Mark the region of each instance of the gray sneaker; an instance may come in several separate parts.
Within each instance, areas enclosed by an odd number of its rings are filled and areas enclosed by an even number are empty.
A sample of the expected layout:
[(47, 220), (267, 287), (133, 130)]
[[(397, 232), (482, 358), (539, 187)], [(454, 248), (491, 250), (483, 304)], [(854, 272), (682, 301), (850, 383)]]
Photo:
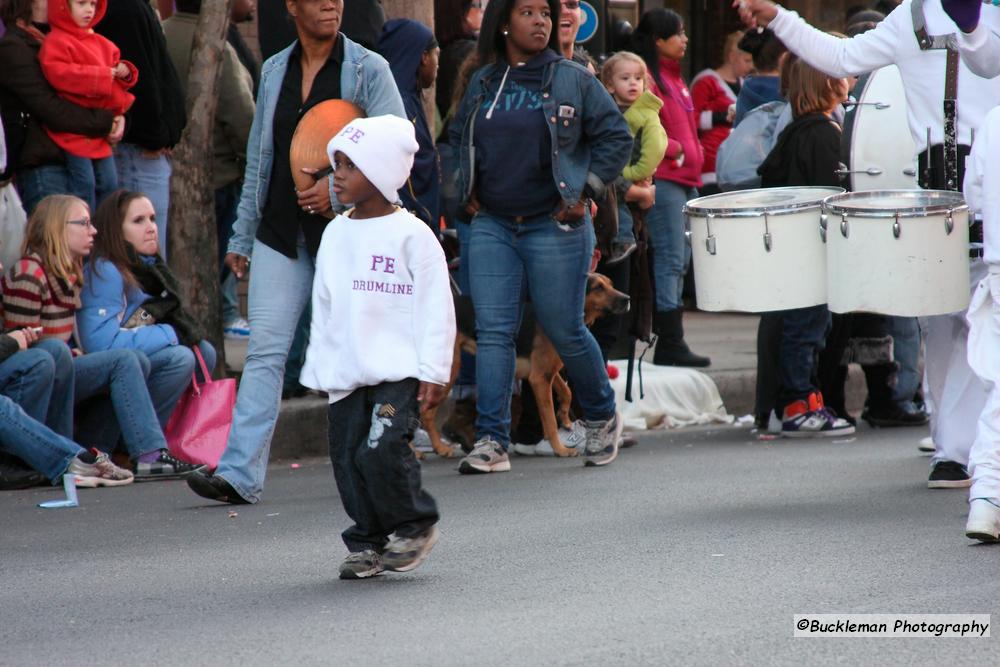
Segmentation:
[(586, 433), (586, 441), (584, 447), (584, 466), (603, 466), (609, 464), (617, 457), (623, 428), (623, 423), (620, 415), (617, 411), (611, 419), (604, 421), (585, 421)]
[(348, 580), (368, 578), (375, 576), (384, 571), (382, 558), (375, 550), (366, 550), (358, 552), (353, 552), (348, 555), (341, 564), (339, 568), (339, 578)]
[(500, 444), (491, 438), (484, 438), (477, 441), (471, 452), (461, 460), (458, 471), (463, 474), (479, 474), (510, 471), (510, 461), (507, 453)]
[(392, 537), (382, 557), (386, 569), (396, 572), (406, 572), (417, 568), (425, 559), (438, 540), (439, 534), (438, 527), (434, 525), (422, 534), (414, 537)]
[(114, 464), (105, 453), (93, 449), (96, 460), (93, 464), (87, 463), (77, 458), (72, 459), (65, 473), (75, 475), (75, 483), (77, 487), (92, 488), (103, 486), (118, 486), (130, 484), (135, 480), (132, 473)]
[[(586, 441), (586, 436), (587, 430), (582, 420), (577, 420), (572, 423), (572, 429), (569, 431), (559, 426), (558, 433), (562, 443), (565, 447), (581, 452)], [(556, 456), (549, 439), (543, 439), (534, 446), (534, 455), (539, 456)]]

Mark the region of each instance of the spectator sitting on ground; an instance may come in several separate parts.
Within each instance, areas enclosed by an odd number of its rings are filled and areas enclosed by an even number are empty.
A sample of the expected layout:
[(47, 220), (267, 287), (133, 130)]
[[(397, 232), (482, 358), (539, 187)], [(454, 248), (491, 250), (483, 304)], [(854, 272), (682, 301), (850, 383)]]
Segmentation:
[(77, 334), (84, 349), (90, 352), (119, 349), (139, 350), (149, 359), (150, 369), (146, 384), (161, 427), (165, 427), (179, 399), (190, 384), (193, 371), (202, 374), (191, 347), (198, 346), (210, 372), (215, 368), (216, 351), (205, 339), (200, 327), (181, 302), (179, 283), (158, 254), (159, 244), (156, 214), (149, 199), (140, 193), (118, 190), (107, 197), (93, 217), (97, 232), (94, 249), (84, 267), (84, 286), (81, 293), (82, 304), (77, 317)]
[[(108, 0), (54, 0), (47, 6), (51, 31), (43, 43), (38, 57), (46, 78), (62, 97), (83, 106), (108, 109), (119, 115), (125, 113), (132, 105), (135, 97), (127, 91), (136, 84), (139, 73), (133, 64), (120, 58), (119, 50), (112, 42), (94, 32), (93, 27), (102, 20)], [(70, 180), (68, 193), (81, 197), (93, 211), (98, 202), (117, 187), (117, 175), (110, 145), (106, 139), (56, 131), (46, 128), (51, 138), (66, 154), (66, 164)]]
[(66, 155), (51, 139), (45, 129), (93, 137), (103, 137), (113, 144), (121, 139), (125, 125), (123, 116), (117, 116), (110, 110), (83, 107), (61, 98), (44, 77), (37, 56), (45, 37), (47, 13), (47, 0), (4, 0), (0, 5), (0, 14), (8, 30), (0, 42), (0, 113), (5, 130), (7, 145), (7, 167), (0, 175), (0, 182), (16, 177), (15, 184), (26, 212), (30, 214), (39, 201), (48, 195), (69, 192), (69, 176), (66, 167)]
[[(56, 484), (68, 473), (76, 476), (76, 485), (82, 487), (117, 486), (131, 483), (134, 478), (132, 473), (120, 468), (110, 461), (108, 455), (97, 450), (88, 451), (47, 427), (43, 422), (50, 392), (56, 380), (53, 371), (54, 365), (48, 352), (33, 348), (39, 336), (32, 328), (25, 328), (0, 335), (0, 450), (26, 463)], [(21, 476), (22, 484), (16, 486), (0, 481), (0, 489), (24, 488), (25, 477)]]
[(421, 23), (406, 19), (394, 19), (386, 23), (377, 49), (388, 61), (401, 96), (407, 117), (415, 126), (417, 140), (420, 146), (408, 179), (399, 193), (403, 206), (425, 222), (437, 236), (440, 220), (440, 170), (431, 130), (424, 110), (422, 91), (433, 87), (437, 76), (440, 49), (432, 32)]
[[(83, 279), (83, 261), (91, 252), (96, 231), (85, 203), (78, 198), (66, 195), (51, 195), (39, 203), (29, 220), (26, 232), (25, 253), (3, 278), (4, 325), (8, 328), (41, 328), (41, 335), (69, 343), (73, 335)], [(74, 382), (73, 396), (76, 405), (93, 398), (85, 410), (78, 410), (77, 440), (110, 454), (116, 447), (120, 430), (132, 461), (132, 471), (138, 479), (165, 479), (185, 474), (197, 468), (170, 455), (145, 383), (150, 367), (148, 359), (141, 352), (119, 349), (84, 354), (78, 347), (72, 362)], [(73, 413), (67, 410), (56, 431), (65, 437), (71, 437), (73, 430)]]

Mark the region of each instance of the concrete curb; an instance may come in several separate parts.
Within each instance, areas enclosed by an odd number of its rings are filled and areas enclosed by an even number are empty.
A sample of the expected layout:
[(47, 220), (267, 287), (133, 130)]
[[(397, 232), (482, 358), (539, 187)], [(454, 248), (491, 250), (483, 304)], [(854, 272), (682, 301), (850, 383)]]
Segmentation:
[[(327, 423), (327, 400), (311, 396), (282, 402), (271, 448), (270, 455), (271, 460), (328, 456)], [(728, 413), (738, 417), (753, 413), (756, 379), (756, 372), (752, 370), (733, 370), (706, 373), (715, 383)], [(866, 394), (864, 375), (860, 367), (851, 365), (846, 389), (848, 408), (854, 414), (861, 412)]]

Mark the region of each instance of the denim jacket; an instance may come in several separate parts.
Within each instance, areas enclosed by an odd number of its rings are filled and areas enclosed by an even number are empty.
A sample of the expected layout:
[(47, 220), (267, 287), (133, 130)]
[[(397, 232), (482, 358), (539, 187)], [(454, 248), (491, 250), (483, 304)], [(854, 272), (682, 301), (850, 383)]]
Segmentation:
[[(244, 181), (232, 237), (228, 245), (228, 251), (250, 258), (254, 241), (268, 193), (273, 161), (273, 130), (274, 114), (293, 44), (268, 59), (262, 67), (255, 113), (249, 137)], [(379, 55), (359, 45), (340, 33), (338, 39), (344, 39), (344, 60), (341, 73), (341, 98), (357, 104), (369, 117), (390, 114), (405, 118), (403, 103), (387, 62)], [(328, 177), (331, 203), (338, 204), (333, 190), (333, 176)]]
[[(587, 69), (569, 60), (561, 59), (545, 66), (542, 88), (543, 107), (551, 134), (553, 178), (564, 201), (572, 205), (584, 197), (584, 186), (589, 185), (594, 197), (601, 198), (606, 186), (615, 180), (629, 160), (632, 140), (626, 121), (608, 92)], [(478, 110), (485, 104), (490, 104), (488, 83), (503, 77), (507, 64), (500, 62), (483, 67), (473, 74), (468, 87), (450, 127), (449, 138), (452, 146), (461, 146), (459, 184), (464, 204), (469, 202), (475, 185), (475, 155), (474, 132)], [(517, 150), (517, 137), (510, 137), (511, 150)]]

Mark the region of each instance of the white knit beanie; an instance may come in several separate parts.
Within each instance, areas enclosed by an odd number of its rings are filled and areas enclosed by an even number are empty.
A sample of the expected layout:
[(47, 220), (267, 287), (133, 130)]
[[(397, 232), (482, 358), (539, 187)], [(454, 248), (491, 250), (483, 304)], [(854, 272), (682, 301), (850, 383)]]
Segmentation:
[(415, 130), (412, 122), (393, 115), (384, 115), (370, 118), (358, 118), (348, 123), (327, 145), (327, 154), (333, 166), (335, 152), (339, 151), (348, 157), (391, 204), (399, 200), (398, 193), (409, 177), (419, 145), (415, 137)]

